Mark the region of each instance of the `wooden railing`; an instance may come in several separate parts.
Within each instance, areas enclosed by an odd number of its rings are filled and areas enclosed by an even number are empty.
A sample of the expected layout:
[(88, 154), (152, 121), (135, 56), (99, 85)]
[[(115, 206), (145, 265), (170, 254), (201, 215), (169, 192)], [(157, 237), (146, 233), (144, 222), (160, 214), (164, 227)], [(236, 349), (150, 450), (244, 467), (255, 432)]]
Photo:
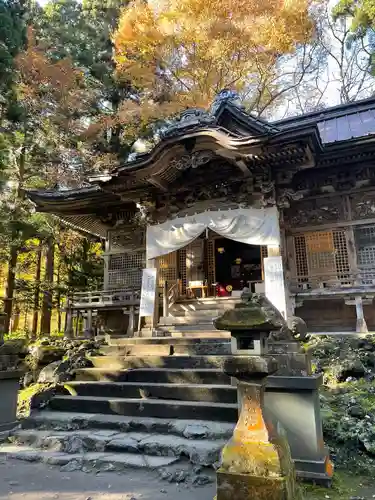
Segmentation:
[(328, 273), (323, 273), (311, 275), (292, 277), (289, 284), (290, 292), (297, 294), (315, 294), (325, 290), (340, 293), (355, 289), (363, 292), (375, 290), (375, 269), (367, 269), (352, 273), (354, 272), (330, 274)]
[(67, 314), (66, 319), (66, 324), (65, 335), (69, 337), (73, 336), (73, 315), (75, 312), (79, 315), (79, 311), (85, 312), (85, 335), (92, 336), (93, 332), (93, 311), (97, 311), (107, 309), (114, 309), (118, 308), (122, 309), (123, 313), (129, 316), (127, 335), (133, 335), (135, 326), (135, 315), (139, 313), (140, 299), (140, 290), (130, 289), (120, 289), (118, 290), (77, 292), (70, 295), (67, 300), (66, 307)]
[(100, 308), (119, 305), (139, 305), (140, 301), (140, 290), (130, 289), (117, 289), (119, 290), (97, 291), (74, 292), (68, 299), (70, 309), (96, 308)]
[(166, 280), (163, 287), (163, 316), (166, 317), (169, 315), (169, 312), (174, 303), (176, 302), (179, 297), (180, 293), (180, 280), (177, 280), (177, 282), (168, 283)]

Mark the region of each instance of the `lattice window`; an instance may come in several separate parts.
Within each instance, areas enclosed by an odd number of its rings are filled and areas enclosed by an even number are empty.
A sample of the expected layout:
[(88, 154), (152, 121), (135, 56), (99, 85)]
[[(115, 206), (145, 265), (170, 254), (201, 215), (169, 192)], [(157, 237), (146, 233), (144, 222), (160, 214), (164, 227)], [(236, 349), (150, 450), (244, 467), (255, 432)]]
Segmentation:
[(323, 284), (323, 287), (330, 282), (333, 283), (339, 280), (342, 284), (346, 284), (345, 279), (347, 280), (350, 270), (346, 234), (344, 230), (338, 230), (334, 231), (329, 231), (311, 232), (296, 236), (294, 238), (295, 260), (297, 280), (299, 283), (310, 282), (313, 284)]
[(186, 248), (183, 248), (178, 251), (178, 272), (179, 278), (181, 281), (181, 291), (182, 295), (186, 295), (187, 278), (186, 257)]
[(368, 226), (366, 227), (358, 227), (354, 230), (356, 246), (357, 254), (357, 262), (359, 267), (363, 268), (374, 267), (375, 265), (375, 226)]
[(109, 288), (125, 288), (129, 287), (134, 288), (140, 288), (142, 279), (142, 270), (146, 264), (146, 257), (145, 252), (134, 252), (122, 254), (112, 255), (109, 258), (108, 280)]
[(294, 236), (295, 258), (296, 272), (298, 277), (306, 277), (308, 274), (308, 266), (306, 246), (305, 235), (299, 236)]
[(262, 246), (260, 247), (261, 261), (261, 266), (262, 280), (264, 280), (265, 279), (264, 274), (264, 259), (268, 257), (268, 247), (266, 246)]
[(170, 282), (174, 282), (178, 279), (177, 272), (177, 252), (173, 252), (166, 255), (162, 256), (158, 258), (159, 268), (159, 286), (163, 286), (166, 281)]
[(211, 293), (212, 286), (215, 282), (216, 280), (215, 263), (215, 240), (207, 240), (207, 274), (209, 289)]
[(347, 275), (350, 271), (349, 261), (348, 254), (347, 241), (345, 231), (333, 231), (333, 237), (335, 252), (335, 259), (336, 269), (341, 279), (347, 277)]
[(332, 273), (335, 271), (335, 258), (333, 236), (332, 232), (314, 232), (305, 234), (309, 270), (311, 274)]

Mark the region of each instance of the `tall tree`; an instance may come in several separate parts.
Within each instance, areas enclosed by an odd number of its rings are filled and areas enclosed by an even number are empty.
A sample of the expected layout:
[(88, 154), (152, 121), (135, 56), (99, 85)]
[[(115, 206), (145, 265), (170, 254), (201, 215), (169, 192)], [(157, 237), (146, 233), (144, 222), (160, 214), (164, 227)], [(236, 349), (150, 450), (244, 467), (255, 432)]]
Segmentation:
[(6, 231), (9, 249), (7, 283), (4, 309), (7, 315), (6, 331), (8, 331), (12, 312), (15, 287), (17, 258), (19, 250), (27, 239), (42, 232), (46, 235), (49, 229), (43, 226), (44, 218), (30, 214), (31, 206), (25, 198), (25, 189), (45, 184), (60, 177), (79, 177), (79, 169), (69, 169), (65, 173), (66, 157), (74, 132), (74, 123), (90, 103), (82, 72), (73, 66), (72, 62), (67, 58), (53, 62), (45, 54), (44, 48), (37, 44), (33, 32), (29, 29), (28, 44), (26, 49), (15, 58), (18, 72), (17, 83), (17, 103), (20, 110), (16, 129), (9, 132), (11, 147), (10, 161), (8, 168), (11, 185), (2, 203), (6, 212)]
[[(313, 23), (308, 10), (309, 2), (305, 0), (296, 0), (291, 2), (244, 0), (233, 2), (229, 0), (172, 0), (160, 3), (136, 0), (123, 10), (117, 31), (114, 36), (117, 78), (131, 81), (138, 91), (138, 95), (125, 101), (120, 112), (120, 119), (127, 123), (135, 123), (139, 128), (144, 122), (173, 114), (187, 107), (207, 107), (222, 88), (233, 88), (242, 94), (255, 93), (261, 88), (258, 81), (266, 75), (268, 79), (278, 73), (277, 63), (282, 55), (294, 53), (299, 43), (305, 42), (313, 35)], [(265, 92), (260, 98), (263, 102), (271, 97)], [(271, 91), (279, 92), (276, 84)], [(254, 100), (253, 94), (250, 101)]]

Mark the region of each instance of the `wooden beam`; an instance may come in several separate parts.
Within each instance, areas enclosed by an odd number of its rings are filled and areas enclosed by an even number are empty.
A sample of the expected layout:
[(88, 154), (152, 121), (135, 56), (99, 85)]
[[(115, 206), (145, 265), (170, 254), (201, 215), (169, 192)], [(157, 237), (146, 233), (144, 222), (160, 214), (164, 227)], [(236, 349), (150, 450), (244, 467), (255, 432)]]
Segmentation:
[(294, 227), (293, 228), (288, 226), (287, 229), (288, 233), (293, 234), (304, 233), (312, 231), (323, 231), (331, 229), (338, 229), (336, 228), (344, 229), (348, 227), (362, 226), (364, 225), (375, 224), (375, 218), (371, 218), (369, 219), (360, 219), (352, 221), (346, 221), (346, 220), (319, 225), (310, 225)]
[(155, 176), (151, 176), (147, 181), (154, 186), (160, 189), (164, 192), (168, 192), (168, 185), (162, 180), (159, 177)]
[(244, 177), (248, 177), (251, 176), (251, 173), (249, 169), (243, 160), (239, 160), (235, 162), (237, 163), (236, 164), (240, 169), (244, 175)]

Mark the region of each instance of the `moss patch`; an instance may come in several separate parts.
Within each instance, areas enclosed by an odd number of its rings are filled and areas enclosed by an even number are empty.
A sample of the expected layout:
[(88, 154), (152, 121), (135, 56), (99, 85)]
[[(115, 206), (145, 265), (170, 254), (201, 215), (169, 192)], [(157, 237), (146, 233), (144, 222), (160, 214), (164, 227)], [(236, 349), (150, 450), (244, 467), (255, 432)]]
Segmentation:
[(351, 498), (352, 496), (357, 497), (357, 495), (370, 494), (374, 494), (375, 490), (372, 491), (368, 489), (373, 481), (370, 477), (349, 474), (343, 470), (335, 473), (333, 481), (332, 488), (329, 489), (317, 486), (306, 484), (303, 485), (304, 500), (324, 500), (328, 498), (331, 500), (343, 500)]
[(49, 391), (55, 387), (51, 384), (41, 384), (37, 383), (19, 391), (18, 396), (18, 401), (17, 414), (18, 418), (25, 418), (30, 415), (31, 407), (32, 400), (37, 396), (42, 395), (44, 392)]

